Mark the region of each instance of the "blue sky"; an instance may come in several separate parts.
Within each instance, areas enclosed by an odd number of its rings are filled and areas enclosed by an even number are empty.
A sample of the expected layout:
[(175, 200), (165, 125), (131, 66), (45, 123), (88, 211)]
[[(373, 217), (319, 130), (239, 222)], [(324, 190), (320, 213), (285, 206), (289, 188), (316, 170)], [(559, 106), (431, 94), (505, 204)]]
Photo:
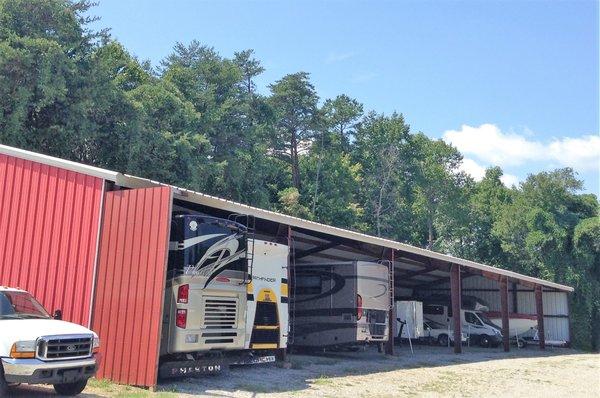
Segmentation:
[(189, 43), (193, 38), (214, 47), (224, 56), (232, 56), (234, 51), (252, 48), (267, 70), (258, 81), (260, 90), (267, 92), (267, 85), (288, 73), (308, 71), (322, 99), (345, 93), (364, 103), (366, 109), (389, 113), (395, 111), (403, 113), (413, 129), (447, 141), (458, 147), (465, 156), (464, 169), (478, 179), (488, 165), (500, 165), (505, 171), (507, 184), (517, 183), (529, 173), (567, 166), (573, 166), (584, 181), (587, 191), (598, 193), (600, 177), (598, 11), (598, 1), (515, 1), (411, 2), (389, 1), (139, 1), (102, 0), (92, 12), (102, 18), (96, 26), (112, 28), (112, 34), (140, 59), (149, 59), (155, 66), (170, 52), (175, 42)]

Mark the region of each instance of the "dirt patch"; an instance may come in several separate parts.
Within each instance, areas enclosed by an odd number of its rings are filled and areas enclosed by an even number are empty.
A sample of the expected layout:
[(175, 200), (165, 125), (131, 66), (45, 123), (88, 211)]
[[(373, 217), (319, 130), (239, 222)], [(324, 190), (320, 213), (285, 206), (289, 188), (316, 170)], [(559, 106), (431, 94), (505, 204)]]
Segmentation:
[[(185, 379), (162, 384), (155, 393), (142, 389), (93, 380), (83, 396), (94, 397), (223, 397), (247, 398), (254, 397), (280, 398), (293, 396), (304, 397), (387, 397), (412, 396), (511, 397), (518, 396), (579, 397), (600, 396), (600, 355), (580, 353), (574, 350), (551, 348), (544, 353), (535, 348), (514, 350), (507, 354), (498, 349), (466, 348), (464, 354), (456, 356), (448, 348), (417, 346), (413, 355), (407, 348), (399, 348), (398, 356), (386, 357), (373, 350), (324, 356), (294, 355), (290, 357), (291, 366), (287, 368), (274, 365), (266, 365), (236, 368), (219, 375)], [(24, 387), (18, 389), (16, 396), (42, 396), (53, 391), (43, 387)]]

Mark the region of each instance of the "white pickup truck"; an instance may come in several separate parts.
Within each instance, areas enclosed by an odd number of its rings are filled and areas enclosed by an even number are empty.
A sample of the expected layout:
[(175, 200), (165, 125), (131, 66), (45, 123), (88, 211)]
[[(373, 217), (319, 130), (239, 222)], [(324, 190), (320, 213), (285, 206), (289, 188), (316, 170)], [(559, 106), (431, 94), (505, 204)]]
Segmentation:
[[(39, 302), (33, 298), (31, 294), (23, 290), (0, 286), (0, 396), (6, 395), (9, 387), (22, 383), (33, 384), (52, 384), (59, 395), (76, 395), (83, 391), (89, 378), (95, 374), (98, 364), (99, 338), (93, 331), (79, 325), (52, 318)], [(59, 318), (60, 311), (56, 311), (55, 318)]]

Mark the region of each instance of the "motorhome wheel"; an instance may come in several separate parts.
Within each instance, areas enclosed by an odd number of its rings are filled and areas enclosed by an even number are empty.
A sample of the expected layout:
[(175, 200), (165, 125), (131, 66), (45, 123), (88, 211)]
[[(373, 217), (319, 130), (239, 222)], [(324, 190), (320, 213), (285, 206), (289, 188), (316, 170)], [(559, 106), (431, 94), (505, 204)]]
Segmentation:
[(481, 347), (486, 348), (490, 347), (490, 341), (488, 337), (489, 336), (483, 335), (480, 338), (480, 339), (479, 343)]

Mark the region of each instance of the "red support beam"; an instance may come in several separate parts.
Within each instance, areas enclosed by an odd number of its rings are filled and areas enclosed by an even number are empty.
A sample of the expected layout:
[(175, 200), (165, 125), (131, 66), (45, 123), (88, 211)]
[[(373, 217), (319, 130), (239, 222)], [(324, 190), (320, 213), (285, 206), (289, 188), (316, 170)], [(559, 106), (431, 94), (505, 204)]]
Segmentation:
[(394, 355), (394, 322), (395, 324), (394, 308), (395, 304), (394, 299), (394, 283), (393, 279), (394, 275), (394, 250), (390, 248), (390, 265), (391, 269), (389, 274), (392, 279), (389, 284), (391, 290), (390, 294), (391, 298), (390, 308), (388, 317), (389, 321), (388, 327), (389, 329), (388, 336), (388, 340), (385, 347), (385, 354), (390, 355)]
[(545, 350), (545, 340), (544, 317), (543, 306), (542, 289), (542, 285), (535, 285), (535, 298), (538, 327), (539, 345), (541, 350)]
[(501, 305), (502, 325), (503, 347), (505, 352), (508, 352), (510, 350), (509, 335), (509, 320), (508, 297), (508, 282), (507, 277), (502, 277), (500, 281), (500, 297)]
[(461, 310), (462, 306), (461, 301), (462, 293), (461, 295), (460, 270), (460, 265), (456, 264), (452, 264), (450, 273), (451, 301), (453, 317), (453, 333), (455, 342), (454, 345), (454, 353), (458, 354), (462, 352), (461, 337), (462, 336), (461, 329)]

